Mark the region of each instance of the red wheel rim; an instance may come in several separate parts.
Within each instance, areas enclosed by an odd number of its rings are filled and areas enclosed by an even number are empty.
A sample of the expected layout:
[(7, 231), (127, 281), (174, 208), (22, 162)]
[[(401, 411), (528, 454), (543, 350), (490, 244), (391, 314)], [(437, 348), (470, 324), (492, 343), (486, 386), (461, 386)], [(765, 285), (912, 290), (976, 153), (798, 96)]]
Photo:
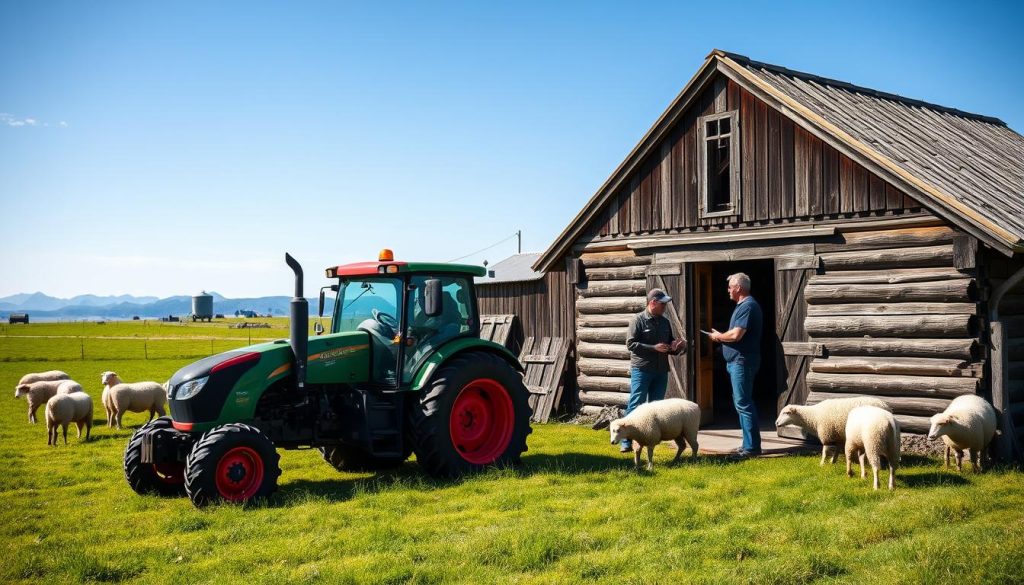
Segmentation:
[(477, 379), (466, 385), (460, 392), (454, 402), (450, 419), (450, 433), (453, 445), (461, 456), (471, 464), (484, 465), (493, 463), (504, 454), (511, 440), (514, 424), (514, 408), (509, 394), (501, 384), (491, 379)]
[(215, 480), (219, 494), (226, 500), (235, 501), (242, 501), (252, 498), (258, 491), (262, 483), (264, 475), (264, 468), (262, 459), (258, 453), (250, 447), (241, 446), (233, 448), (223, 455), (217, 465)]
[(177, 485), (184, 483), (184, 465), (180, 464), (166, 463), (152, 465), (157, 480), (164, 484)]

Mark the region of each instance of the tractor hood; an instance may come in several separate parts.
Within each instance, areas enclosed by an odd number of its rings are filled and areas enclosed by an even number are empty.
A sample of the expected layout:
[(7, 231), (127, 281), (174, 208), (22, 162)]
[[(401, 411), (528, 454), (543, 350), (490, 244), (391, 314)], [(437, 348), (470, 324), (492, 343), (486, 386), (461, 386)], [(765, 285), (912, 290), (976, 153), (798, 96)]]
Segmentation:
[[(238, 422), (252, 418), (258, 400), (266, 389), (280, 382), (294, 388), (294, 355), (288, 340), (277, 340), (225, 352), (202, 359), (178, 370), (168, 382), (168, 395), (171, 414), (177, 428), (184, 428), (189, 423)], [(306, 379), (309, 384), (352, 383), (366, 382), (369, 377), (369, 335), (361, 331), (354, 331), (309, 338)]]

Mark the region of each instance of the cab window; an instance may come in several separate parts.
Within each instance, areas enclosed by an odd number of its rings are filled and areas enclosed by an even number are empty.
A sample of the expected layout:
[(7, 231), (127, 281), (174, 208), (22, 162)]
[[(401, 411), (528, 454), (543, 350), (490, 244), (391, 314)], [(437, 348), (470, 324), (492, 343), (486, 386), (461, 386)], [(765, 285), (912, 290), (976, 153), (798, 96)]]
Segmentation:
[[(410, 280), (407, 310), (409, 319), (406, 337), (410, 346), (406, 353), (403, 379), (410, 381), (412, 376), (431, 353), (442, 344), (456, 337), (472, 333), (475, 316), (473, 310), (468, 280), (461, 277), (448, 277), (414, 276)], [(426, 316), (424, 292), (426, 280), (437, 277), (441, 282), (441, 314), (430, 317)]]

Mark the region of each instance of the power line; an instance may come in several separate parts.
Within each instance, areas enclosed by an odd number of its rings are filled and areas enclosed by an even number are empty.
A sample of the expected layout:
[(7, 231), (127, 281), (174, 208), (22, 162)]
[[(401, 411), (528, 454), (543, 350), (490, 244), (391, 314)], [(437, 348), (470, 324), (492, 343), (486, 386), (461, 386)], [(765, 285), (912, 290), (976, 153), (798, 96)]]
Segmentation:
[(477, 254), (481, 253), (497, 246), (509, 240), (518, 236), (520, 232), (516, 232), (501, 240), (489, 246), (479, 250), (454, 259), (447, 261), (450, 262), (455, 262)]

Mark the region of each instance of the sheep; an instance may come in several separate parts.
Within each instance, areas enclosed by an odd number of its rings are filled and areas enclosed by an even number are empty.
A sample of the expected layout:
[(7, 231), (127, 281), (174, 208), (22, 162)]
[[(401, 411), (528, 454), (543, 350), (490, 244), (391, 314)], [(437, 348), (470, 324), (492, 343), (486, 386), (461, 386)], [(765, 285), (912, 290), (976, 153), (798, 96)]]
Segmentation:
[(667, 399), (645, 403), (623, 418), (612, 421), (609, 426), (612, 445), (628, 439), (636, 442), (634, 457), (635, 466), (639, 469), (642, 449), (647, 446), (647, 471), (653, 470), (653, 448), (661, 441), (673, 440), (678, 448), (672, 464), (679, 461), (687, 443), (691, 446), (693, 458), (697, 457), (698, 447), (697, 437), (700, 420), (700, 409), (696, 403), (682, 399)]
[(859, 406), (874, 406), (887, 410), (891, 410), (888, 404), (879, 399), (866, 396), (848, 398), (828, 399), (814, 405), (807, 406), (797, 405), (787, 405), (780, 412), (775, 424), (777, 428), (786, 425), (795, 425), (808, 432), (815, 434), (823, 445), (820, 465), (824, 465), (827, 457), (831, 464), (835, 463), (840, 447), (846, 443), (845, 431), (847, 418), (851, 410)]
[(894, 490), (895, 472), (900, 460), (900, 431), (898, 422), (890, 411), (874, 406), (860, 406), (851, 410), (847, 419), (845, 431), (846, 440), (845, 449), (847, 476), (852, 477), (852, 458), (856, 453), (861, 469), (861, 479), (866, 478), (865, 459), (871, 464), (873, 471), (873, 490), (879, 490), (878, 472), (881, 466), (881, 458), (885, 457), (888, 463), (889, 473), (888, 490)]
[(70, 394), (58, 393), (48, 400), (45, 412), (48, 437), (47, 445), (58, 446), (58, 427), (62, 427), (65, 445), (67, 445), (67, 433), (68, 425), (72, 422), (76, 423), (79, 438), (81, 438), (83, 425), (86, 429), (85, 441), (90, 439), (93, 413), (93, 402), (91, 397), (84, 392), (75, 392)]
[(65, 372), (58, 370), (51, 370), (42, 372), (25, 374), (19, 381), (18, 386), (41, 381), (53, 381), (70, 379), (70, 376)]
[(44, 405), (48, 400), (59, 392), (64, 393), (83, 392), (81, 385), (69, 379), (58, 379), (56, 380), (45, 380), (22, 384), (16, 387), (15, 398), (25, 396), (28, 403), (28, 421), (33, 424), (37, 422), (36, 413), (39, 407)]
[(989, 444), (996, 432), (997, 420), (995, 409), (984, 399), (976, 395), (963, 395), (953, 400), (943, 412), (932, 416), (930, 430), (928, 436), (930, 440), (941, 437), (945, 445), (945, 467), (949, 467), (951, 450), (955, 453), (957, 470), (962, 472), (963, 450), (967, 448), (974, 472), (983, 471), (983, 462)]
[(102, 374), (102, 381), (105, 387), (104, 394), (101, 399), (107, 412), (108, 426), (115, 425), (118, 430), (122, 429), (122, 417), (127, 412), (142, 412), (149, 411), (151, 421), (155, 413), (164, 417), (167, 398), (166, 387), (159, 383), (150, 381), (130, 383), (124, 383), (116, 373), (107, 371)]

